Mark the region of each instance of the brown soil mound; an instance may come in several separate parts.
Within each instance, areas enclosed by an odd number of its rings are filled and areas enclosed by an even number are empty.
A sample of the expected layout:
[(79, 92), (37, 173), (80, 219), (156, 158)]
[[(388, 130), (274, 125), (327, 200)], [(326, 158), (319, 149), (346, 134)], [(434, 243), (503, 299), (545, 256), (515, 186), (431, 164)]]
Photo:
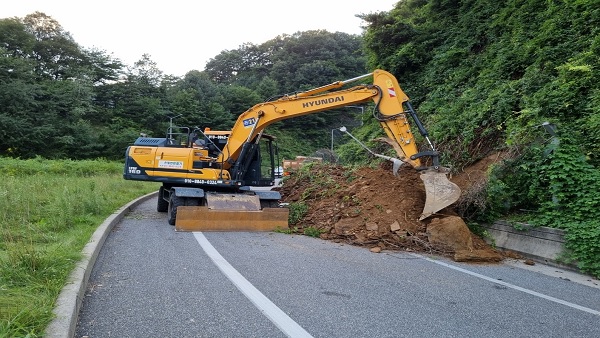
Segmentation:
[(290, 225), (300, 233), (311, 234), (319, 233), (322, 239), (368, 247), (374, 252), (382, 250), (399, 250), (434, 254), (447, 256), (459, 261), (472, 261), (495, 262), (502, 260), (501, 254), (489, 246), (480, 238), (472, 234), (462, 219), (450, 207), (440, 211), (438, 215), (419, 221), (425, 201), (425, 189), (418, 172), (408, 166), (402, 166), (398, 176), (394, 176), (390, 165), (384, 163), (378, 168), (365, 167), (350, 172), (341, 166), (328, 164), (315, 164), (310, 169), (310, 173), (303, 172), (295, 174), (285, 179), (283, 185), (278, 189), (282, 195), (282, 202), (291, 203), (291, 213), (294, 214), (294, 203), (303, 202), (308, 210), (296, 223)]

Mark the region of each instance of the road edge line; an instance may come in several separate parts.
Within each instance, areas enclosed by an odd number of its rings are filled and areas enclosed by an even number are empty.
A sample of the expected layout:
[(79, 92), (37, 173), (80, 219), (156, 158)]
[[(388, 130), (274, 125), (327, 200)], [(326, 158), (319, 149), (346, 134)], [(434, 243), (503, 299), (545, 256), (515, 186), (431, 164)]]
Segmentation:
[(500, 280), (457, 266), (438, 260), (433, 259), (416, 253), (409, 253), (409, 255), (420, 258), (429, 262), (440, 265), (459, 272), (497, 284), (537, 297), (559, 304), (578, 310), (589, 313), (593, 315), (600, 316), (600, 311), (554, 297), (507, 282)]

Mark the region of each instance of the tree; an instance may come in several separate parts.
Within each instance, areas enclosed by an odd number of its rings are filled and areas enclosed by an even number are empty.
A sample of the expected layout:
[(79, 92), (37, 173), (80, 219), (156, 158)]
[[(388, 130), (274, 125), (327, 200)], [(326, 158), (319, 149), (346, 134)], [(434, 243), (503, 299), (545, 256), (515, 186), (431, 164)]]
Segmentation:
[(277, 82), (281, 90), (285, 93), (290, 93), (301, 89), (305, 89), (326, 84), (341, 79), (338, 77), (349, 78), (366, 73), (365, 60), (362, 52), (361, 37), (340, 32), (332, 33), (322, 30), (298, 32), (290, 36), (280, 36), (273, 40), (266, 42), (265, 46), (271, 46), (273, 63), (269, 76)]
[(217, 85), (210, 80), (207, 72), (191, 71), (186, 74), (182, 80), (176, 83), (173, 87), (168, 90), (168, 94), (172, 109), (177, 114), (183, 114), (181, 121), (188, 126), (204, 128), (209, 127), (216, 130), (227, 130), (231, 128), (234, 119), (233, 116), (223, 105), (224, 100), (222, 94)]
[(266, 101), (275, 97), (280, 93), (277, 82), (268, 76), (264, 76), (259, 82), (257, 86), (256, 91), (262, 101)]
[(233, 116), (237, 116), (241, 114), (251, 107), (260, 102), (261, 102), (259, 95), (254, 91), (246, 87), (234, 85), (220, 85), (219, 88), (222, 99), (221, 103), (225, 110), (230, 112)]
[(86, 58), (83, 64), (88, 70), (91, 75), (90, 81), (95, 85), (104, 85), (109, 83), (113, 83), (119, 80), (122, 75), (123, 75), (124, 65), (122, 61), (110, 55), (108, 55), (106, 51), (94, 48), (85, 51), (86, 55)]
[(210, 59), (205, 68), (207, 73), (212, 81), (222, 84), (233, 83), (244, 84), (251, 87), (254, 82), (267, 75), (272, 62), (271, 54), (268, 49), (261, 45), (256, 45), (249, 43), (245, 43), (235, 50), (227, 50), (223, 51), (218, 55)]
[[(35, 98), (41, 90), (36, 83), (35, 75), (31, 71), (34, 67), (34, 61), (20, 57), (15, 57), (11, 52), (4, 48), (0, 47), (0, 153), (12, 156), (30, 156), (35, 154), (28, 147), (31, 134), (29, 130), (31, 127), (31, 118), (34, 114), (37, 104)], [(2, 23), (0, 20), (0, 32), (2, 32)]]
[(163, 73), (158, 67), (155, 61), (151, 60), (151, 55), (147, 54), (143, 54), (140, 60), (136, 61), (133, 66), (134, 67), (129, 68), (129, 76), (130, 80), (134, 80), (147, 86), (148, 87), (156, 88), (160, 86), (163, 78)]
[(78, 77), (81, 73), (81, 68), (86, 58), (86, 56), (81, 49), (68, 32), (64, 31), (61, 25), (56, 20), (45, 14), (40, 12), (36, 12), (26, 16), (23, 20), (27, 32), (34, 36), (36, 42), (33, 47), (33, 52), (30, 57), (36, 59), (37, 63), (36, 72), (41, 76), (57, 80), (61, 80)]
[(28, 32), (24, 23), (18, 18), (9, 18), (0, 20), (0, 40), (2, 43), (2, 47), (6, 49), (2, 54), (6, 53), (15, 58), (27, 58), (32, 56), (34, 46), (36, 41), (34, 36)]

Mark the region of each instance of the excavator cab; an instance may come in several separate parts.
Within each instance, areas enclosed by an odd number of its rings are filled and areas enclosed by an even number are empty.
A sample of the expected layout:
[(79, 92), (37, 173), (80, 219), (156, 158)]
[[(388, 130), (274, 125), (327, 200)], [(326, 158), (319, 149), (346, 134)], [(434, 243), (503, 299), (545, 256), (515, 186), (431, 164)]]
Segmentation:
[[(243, 160), (237, 160), (240, 164), (235, 171), (230, 169), (231, 176), (239, 176), (245, 186), (264, 187), (269, 187), (274, 185), (275, 176), (278, 151), (277, 141), (275, 137), (267, 134), (262, 134), (259, 140), (255, 138), (251, 143), (255, 145), (252, 151), (248, 152)], [(231, 131), (214, 131), (207, 128), (202, 133), (204, 137), (203, 142), (211, 155), (216, 158), (221, 153), (228, 143)]]

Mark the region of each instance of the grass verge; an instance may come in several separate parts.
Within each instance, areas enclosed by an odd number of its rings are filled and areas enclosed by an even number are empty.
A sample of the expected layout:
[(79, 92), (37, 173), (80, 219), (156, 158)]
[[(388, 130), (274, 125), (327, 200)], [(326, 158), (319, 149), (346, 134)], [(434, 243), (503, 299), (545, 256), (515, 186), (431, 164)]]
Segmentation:
[(122, 163), (98, 160), (92, 161), (59, 161), (38, 159), (30, 160), (20, 160), (0, 158), (0, 174), (3, 178), (0, 188), (0, 282), (0, 337), (40, 337), (52, 319), (55, 302), (69, 275), (81, 256), (81, 251), (99, 225), (116, 210), (133, 199), (158, 189), (159, 185), (145, 182), (125, 181), (122, 177)]

